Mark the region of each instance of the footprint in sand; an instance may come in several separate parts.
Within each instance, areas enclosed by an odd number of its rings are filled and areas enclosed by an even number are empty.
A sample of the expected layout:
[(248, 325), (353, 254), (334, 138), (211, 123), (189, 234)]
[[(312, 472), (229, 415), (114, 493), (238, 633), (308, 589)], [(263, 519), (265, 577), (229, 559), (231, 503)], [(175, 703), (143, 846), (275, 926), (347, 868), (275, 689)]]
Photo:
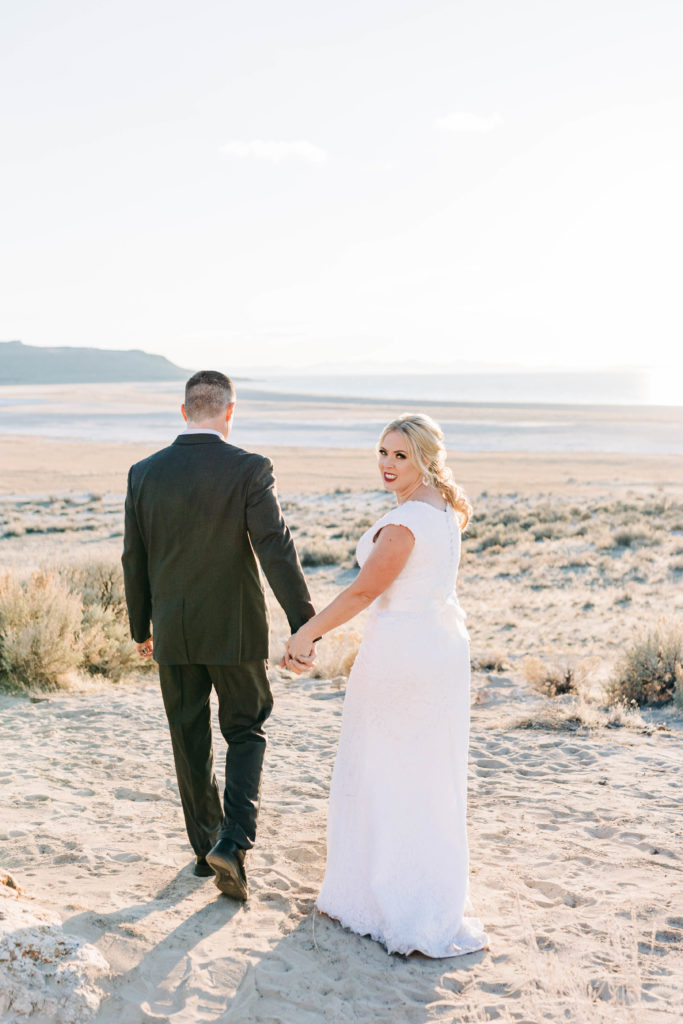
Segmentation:
[(58, 855), (53, 858), (53, 863), (56, 864), (81, 863), (86, 863), (91, 861), (91, 859), (87, 854), (74, 851), (70, 851)]
[(292, 887), (291, 881), (287, 878), (272, 871), (270, 871), (264, 882), (264, 886), (269, 886), (281, 893), (291, 891)]
[(528, 888), (537, 890), (544, 896), (548, 902), (536, 898), (536, 902), (541, 906), (549, 907), (558, 905), (560, 902), (569, 907), (586, 906), (594, 904), (595, 900), (591, 898), (585, 898), (574, 892), (570, 892), (559, 885), (552, 882), (541, 880), (528, 880), (524, 882)]
[(309, 863), (318, 862), (321, 857), (320, 843), (318, 849), (314, 849), (310, 847), (302, 846), (298, 846), (290, 848), (286, 851), (286, 856), (291, 860), (300, 863)]
[(502, 995), (511, 998), (519, 998), (521, 993), (519, 988), (512, 983), (508, 982), (494, 982), (480, 981), (478, 987), (483, 991), (492, 995)]
[(503, 769), (507, 767), (505, 762), (495, 758), (489, 757), (482, 757), (475, 760), (476, 766), (488, 769)]
[(261, 901), (267, 905), (272, 910), (276, 910), (283, 913), (290, 913), (292, 901), (281, 893), (267, 890), (263, 890), (259, 895)]
[(671, 945), (683, 945), (683, 936), (677, 931), (661, 930), (656, 932), (655, 937), (655, 941), (660, 944)]
[(622, 842), (627, 842), (639, 844), (644, 838), (643, 834), (631, 832), (620, 832), (617, 836), (618, 840)]
[(612, 839), (618, 830), (612, 826), (604, 825), (599, 825), (592, 827), (586, 827), (584, 830), (585, 833), (597, 839)]
[(115, 790), (114, 794), (115, 798), (136, 801), (158, 801), (163, 799), (163, 794), (140, 791), (124, 787), (120, 787)]

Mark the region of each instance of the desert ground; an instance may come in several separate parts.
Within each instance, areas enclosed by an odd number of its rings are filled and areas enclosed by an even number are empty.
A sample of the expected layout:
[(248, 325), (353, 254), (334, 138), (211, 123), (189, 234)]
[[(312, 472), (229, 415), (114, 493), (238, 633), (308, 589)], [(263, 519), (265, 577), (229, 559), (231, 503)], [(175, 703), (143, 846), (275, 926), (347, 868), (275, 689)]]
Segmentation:
[[(362, 633), (362, 621), (350, 623), (320, 645), (320, 662), (312, 678), (294, 678), (274, 666), (287, 629), (271, 598), (274, 711), (271, 719), (258, 844), (246, 861), (253, 895), (240, 907), (192, 872), (155, 670), (140, 671), (134, 663), (115, 681), (98, 672), (67, 671), (59, 690), (16, 685), (0, 696), (2, 820), (0, 828), (0, 1019), (4, 1023), (138, 1022), (300, 1024), (401, 1024), (562, 1021), (667, 1024), (679, 1021), (683, 990), (683, 843), (680, 808), (683, 761), (683, 712), (674, 704), (641, 707), (608, 703), (607, 690), (628, 647), (660, 624), (683, 632), (683, 483), (679, 457), (585, 454), (455, 453), (451, 463), (474, 503), (475, 515), (465, 538), (458, 594), (468, 616), (473, 667), (469, 815), (472, 902), (490, 937), (490, 950), (449, 960), (393, 956), (314, 911), (314, 902), (324, 869), (326, 803), (348, 671)], [(67, 581), (120, 558), (125, 470), (155, 445), (80, 443), (7, 436), (1, 439), (0, 562), (8, 580), (26, 580), (37, 572)], [(366, 451), (271, 448), (283, 504), (318, 605), (353, 577), (355, 539), (389, 506)]]

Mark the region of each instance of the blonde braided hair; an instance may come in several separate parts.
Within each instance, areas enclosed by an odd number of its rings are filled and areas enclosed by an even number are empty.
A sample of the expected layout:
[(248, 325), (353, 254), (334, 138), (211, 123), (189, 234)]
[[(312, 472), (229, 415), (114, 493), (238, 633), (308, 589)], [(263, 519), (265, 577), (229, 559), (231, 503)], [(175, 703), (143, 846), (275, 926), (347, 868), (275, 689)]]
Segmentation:
[(446, 464), (447, 454), (445, 449), (443, 432), (438, 424), (428, 415), (419, 413), (411, 414), (406, 413), (398, 417), (384, 427), (378, 445), (378, 449), (391, 431), (398, 431), (403, 435), (411, 462), (420, 472), (425, 480), (439, 492), (460, 517), (461, 529), (465, 529), (472, 513), (472, 508), (462, 489), (456, 484), (451, 470)]

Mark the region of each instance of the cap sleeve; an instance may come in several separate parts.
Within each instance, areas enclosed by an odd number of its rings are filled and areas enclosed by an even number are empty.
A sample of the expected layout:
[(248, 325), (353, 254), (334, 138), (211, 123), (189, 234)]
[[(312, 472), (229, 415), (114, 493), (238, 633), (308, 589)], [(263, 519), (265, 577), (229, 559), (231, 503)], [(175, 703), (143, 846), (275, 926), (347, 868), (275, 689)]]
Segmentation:
[(384, 526), (393, 525), (400, 525), (406, 527), (412, 534), (416, 542), (424, 528), (424, 523), (421, 517), (421, 511), (417, 506), (420, 504), (416, 502), (407, 502), (391, 510), (383, 516), (376, 525), (376, 531), (373, 539), (376, 539), (378, 534)]

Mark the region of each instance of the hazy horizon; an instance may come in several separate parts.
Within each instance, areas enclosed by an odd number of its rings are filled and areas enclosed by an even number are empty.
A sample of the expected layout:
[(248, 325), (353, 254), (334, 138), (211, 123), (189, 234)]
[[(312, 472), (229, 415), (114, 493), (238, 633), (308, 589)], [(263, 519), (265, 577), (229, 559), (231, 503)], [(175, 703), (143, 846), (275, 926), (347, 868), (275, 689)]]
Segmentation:
[[(169, 361), (160, 376), (154, 374), (153, 361), (159, 357), (139, 349), (114, 349), (80, 346), (89, 358), (75, 364), (73, 354), (79, 351), (79, 346), (43, 346), (52, 356), (42, 380), (35, 377), (43, 364), (36, 364), (36, 354), (42, 346), (24, 346), (19, 342), (0, 342), (0, 357), (3, 345), (18, 346), (14, 351), (15, 379), (3, 379), (4, 365), (0, 364), (0, 385), (22, 387), (63, 382), (161, 380), (178, 370), (178, 376), (195, 372), (199, 368), (214, 368), (226, 373), (234, 379), (267, 391), (328, 397), (402, 398), (414, 393), (420, 399), (453, 402), (501, 403), (506, 401), (578, 405), (639, 405), (682, 406), (683, 396), (678, 378), (665, 368), (653, 366), (562, 367), (545, 365), (523, 367), (511, 364), (405, 362), (388, 368), (374, 363), (356, 364), (332, 363), (293, 367), (285, 365), (247, 365), (222, 357), (209, 364), (181, 367)], [(93, 361), (93, 352), (119, 356), (117, 360)], [(63, 366), (54, 362), (64, 352)], [(115, 376), (119, 364), (122, 376)]]
[[(415, 373), (426, 374), (442, 372), (457, 373), (525, 373), (544, 372), (591, 373), (646, 372), (656, 369), (656, 364), (645, 361), (635, 364), (614, 362), (597, 365), (584, 364), (566, 365), (555, 363), (522, 364), (503, 361), (480, 362), (464, 360), (433, 362), (426, 360), (406, 359), (393, 365), (390, 372), (396, 376)], [(295, 375), (302, 370), (308, 375), (338, 373), (355, 373), (362, 375), (386, 373), (386, 364), (367, 360), (362, 362), (326, 361), (313, 361), (295, 366), (277, 362), (254, 364), (230, 360), (237, 368), (236, 372), (258, 375)], [(181, 365), (163, 352), (153, 352), (151, 348), (142, 345), (126, 346), (67, 343), (59, 344), (49, 341), (30, 343), (18, 338), (0, 338), (0, 344), (21, 344), (27, 347), (77, 349), (86, 348), (98, 351), (127, 353), (134, 352), (164, 356), (176, 365)], [(225, 362), (225, 356), (219, 356), (219, 362)]]

